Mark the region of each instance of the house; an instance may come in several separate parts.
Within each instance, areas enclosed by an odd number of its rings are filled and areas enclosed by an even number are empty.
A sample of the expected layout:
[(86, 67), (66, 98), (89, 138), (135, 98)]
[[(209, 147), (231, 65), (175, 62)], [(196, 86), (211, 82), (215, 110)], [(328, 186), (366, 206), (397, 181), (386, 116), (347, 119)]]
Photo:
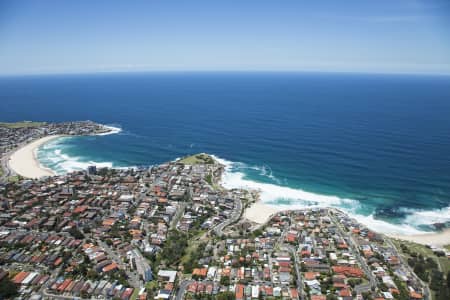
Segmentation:
[(245, 286), (241, 284), (237, 284), (235, 290), (235, 299), (238, 300), (244, 300), (244, 290)]
[(158, 279), (161, 281), (169, 282), (170, 283), (174, 283), (176, 278), (177, 273), (176, 271), (168, 270), (159, 270), (158, 274)]

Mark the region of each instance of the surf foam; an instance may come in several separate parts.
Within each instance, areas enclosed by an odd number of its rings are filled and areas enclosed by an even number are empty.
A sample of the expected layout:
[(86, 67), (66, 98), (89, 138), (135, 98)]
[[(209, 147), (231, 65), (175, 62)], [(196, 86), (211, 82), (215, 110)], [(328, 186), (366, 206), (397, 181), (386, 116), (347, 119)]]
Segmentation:
[(86, 160), (81, 157), (77, 156), (70, 156), (64, 153), (64, 146), (61, 139), (59, 139), (46, 144), (38, 150), (38, 156), (40, 161), (45, 167), (49, 168), (58, 174), (64, 174), (70, 172), (82, 170), (86, 170), (90, 166), (94, 165), (100, 168), (104, 167), (113, 168), (113, 162), (102, 162), (90, 160)]
[[(251, 168), (240, 162), (233, 162), (214, 156), (217, 161), (225, 166), (225, 172), (221, 184), (227, 188), (243, 188), (256, 190), (260, 191), (260, 198), (263, 203), (274, 207), (278, 210), (299, 209), (318, 207), (332, 207), (337, 208), (345, 212), (351, 217), (357, 220), (363, 224), (376, 231), (384, 233), (391, 233), (409, 235), (428, 233), (418, 227), (424, 225), (429, 226), (438, 222), (450, 222), (450, 207), (439, 210), (419, 210), (407, 209), (407, 216), (402, 220), (400, 224), (391, 223), (384, 220), (376, 219), (373, 214), (365, 215), (360, 212), (365, 208), (364, 204), (357, 200), (344, 198), (336, 196), (318, 194), (285, 186), (269, 183), (258, 182), (247, 178), (243, 170)], [(273, 176), (272, 171), (269, 175)]]
[(120, 132), (123, 130), (119, 127), (117, 127), (109, 125), (104, 125), (102, 126), (110, 130), (111, 131), (107, 132), (98, 134), (95, 135), (103, 136), (108, 135), (121, 133)]

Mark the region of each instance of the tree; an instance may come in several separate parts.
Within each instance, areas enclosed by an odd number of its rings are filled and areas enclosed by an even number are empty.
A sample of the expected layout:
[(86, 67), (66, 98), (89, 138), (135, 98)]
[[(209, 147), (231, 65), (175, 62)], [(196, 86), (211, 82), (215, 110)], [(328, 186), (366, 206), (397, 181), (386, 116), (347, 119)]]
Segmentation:
[(450, 292), (449, 288), (444, 285), (442, 285), (440, 289), (436, 294), (436, 299), (439, 300), (446, 300), (450, 299)]
[(0, 299), (6, 299), (15, 297), (18, 293), (18, 286), (13, 283), (8, 277), (5, 277), (4, 279), (0, 281)]
[(229, 292), (224, 292), (217, 294), (216, 299), (219, 300), (235, 300), (235, 294), (232, 292), (227, 291)]
[(401, 300), (408, 300), (410, 299), (409, 294), (409, 292), (406, 287), (404, 283), (400, 281), (396, 276), (394, 279), (394, 282), (396, 286), (397, 286), (400, 292), (399, 296), (398, 294), (398, 299)]
[(437, 263), (436, 262), (433, 258), (429, 257), (426, 260), (426, 268), (429, 269), (437, 269), (438, 267)]
[(179, 232), (174, 230), (169, 232), (165, 245), (161, 254), (161, 258), (168, 262), (169, 265), (174, 264), (179, 261), (184, 254), (186, 248), (188, 244), (188, 238), (186, 234)]
[(448, 271), (447, 274), (447, 286), (450, 290), (450, 271)]
[(408, 258), (407, 263), (408, 261), (408, 265), (413, 268), (414, 267), (416, 263), (415, 259), (411, 258)]
[(78, 230), (79, 229), (75, 227), (71, 227), (68, 232), (76, 239), (84, 239), (84, 236), (82, 232)]
[(421, 261), (419, 261), (415, 266), (413, 271), (419, 278), (426, 282), (428, 282), (428, 272), (426, 272), (425, 266), (423, 262)]
[(90, 279), (94, 280), (98, 278), (99, 276), (97, 272), (95, 270), (91, 269), (87, 272), (87, 278)]
[(441, 287), (443, 284), (443, 273), (437, 270), (433, 269), (431, 272), (431, 277), (429, 286), (432, 290), (439, 291)]
[(222, 276), (220, 280), (220, 284), (222, 285), (229, 286), (230, 284), (230, 277), (228, 276)]
[(197, 267), (197, 261), (198, 259), (194, 253), (190, 253), (188, 260), (184, 263), (183, 264), (183, 269), (185, 274), (192, 273), (193, 269)]
[(359, 278), (352, 278), (348, 279), (348, 281), (349, 285), (353, 288), (357, 285), (361, 283), (363, 281)]

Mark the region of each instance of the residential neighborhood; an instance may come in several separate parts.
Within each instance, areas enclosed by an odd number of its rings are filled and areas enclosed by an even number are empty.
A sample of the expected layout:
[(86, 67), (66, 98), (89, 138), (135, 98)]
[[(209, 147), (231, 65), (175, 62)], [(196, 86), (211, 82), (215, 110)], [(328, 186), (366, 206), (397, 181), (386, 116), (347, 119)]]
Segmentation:
[[(432, 300), (445, 293), (445, 267), (441, 264), (450, 258), (448, 249), (431, 247), (429, 252), (439, 254), (440, 259), (425, 257), (413, 252), (405, 243), (388, 238), (369, 229), (340, 210), (332, 208), (307, 208), (300, 210), (289, 210), (276, 213), (264, 224), (255, 224), (243, 217), (243, 211), (258, 199), (259, 191), (244, 189), (226, 189), (219, 185), (226, 168), (209, 155), (201, 153), (150, 167), (119, 169), (90, 167), (86, 170), (32, 180), (18, 176), (15, 180), (2, 182), (0, 186), (0, 291), (4, 298), (26, 299), (269, 299), (333, 300), (368, 299), (378, 300), (391, 299)], [(92, 129), (69, 129), (92, 133), (100, 129), (93, 125)]]

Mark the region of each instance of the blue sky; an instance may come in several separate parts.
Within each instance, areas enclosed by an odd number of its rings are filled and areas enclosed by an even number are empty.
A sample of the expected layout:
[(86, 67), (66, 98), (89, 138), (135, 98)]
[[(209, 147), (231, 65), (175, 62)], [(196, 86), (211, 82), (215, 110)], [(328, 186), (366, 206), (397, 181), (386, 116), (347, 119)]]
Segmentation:
[(262, 70), (405, 73), (450, 73), (450, 1), (446, 0), (348, 0), (344, 1), (268, 0), (253, 0), (125, 1), (43, 1), (0, 0), (0, 74), (78, 73), (89, 72), (138, 71), (232, 70), (253, 71)]

